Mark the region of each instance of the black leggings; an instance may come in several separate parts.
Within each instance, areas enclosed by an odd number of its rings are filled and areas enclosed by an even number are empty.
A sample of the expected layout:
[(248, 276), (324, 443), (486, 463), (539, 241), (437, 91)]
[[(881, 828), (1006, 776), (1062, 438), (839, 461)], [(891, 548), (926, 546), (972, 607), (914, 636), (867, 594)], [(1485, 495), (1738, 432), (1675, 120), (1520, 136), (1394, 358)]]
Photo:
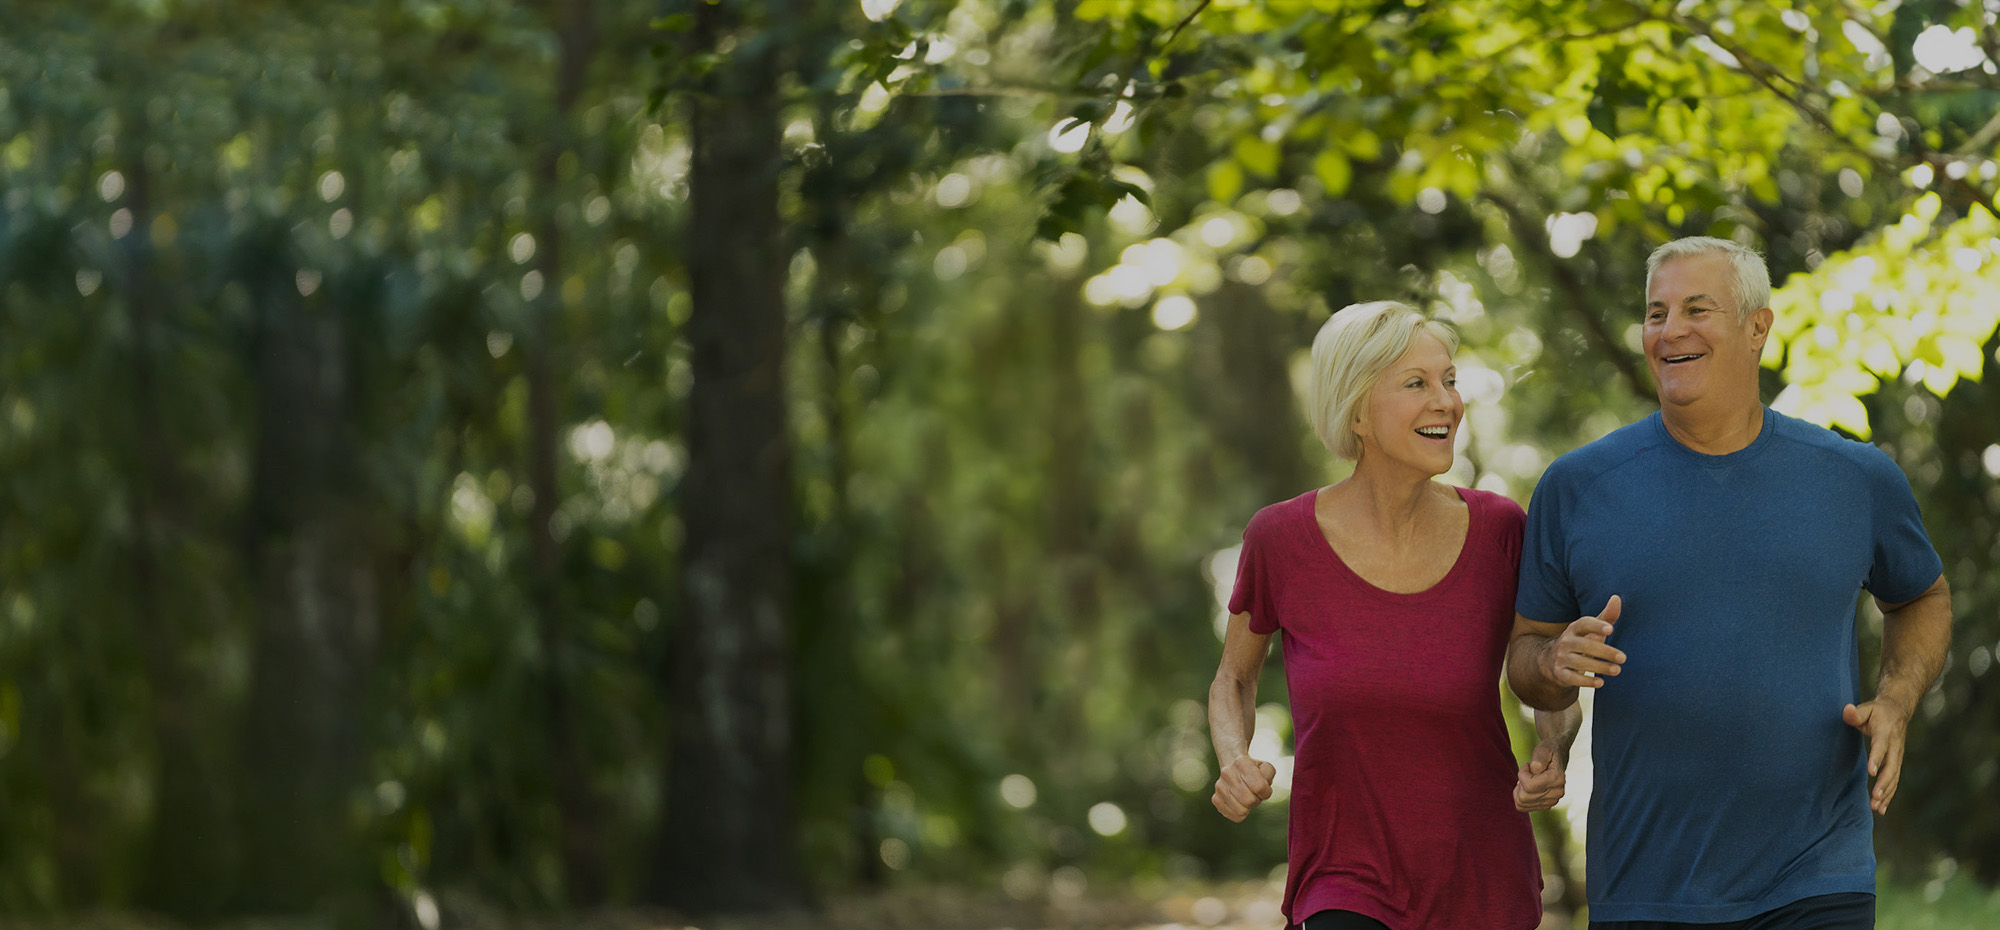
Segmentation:
[(1308, 917), (1301, 925), (1304, 930), (1389, 930), (1384, 924), (1372, 918), (1354, 912), (1338, 910), (1322, 910)]

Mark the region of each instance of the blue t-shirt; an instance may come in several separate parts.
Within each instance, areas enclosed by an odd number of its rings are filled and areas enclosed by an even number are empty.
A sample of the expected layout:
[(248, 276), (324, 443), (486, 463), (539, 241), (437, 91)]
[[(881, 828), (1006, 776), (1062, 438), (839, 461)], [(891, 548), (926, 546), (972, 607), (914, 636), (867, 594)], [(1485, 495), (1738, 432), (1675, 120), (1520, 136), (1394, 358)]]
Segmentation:
[(1545, 473), (1530, 504), (1516, 606), (1528, 620), (1560, 623), (1600, 611), (1613, 593), (1623, 605), (1610, 642), (1627, 653), (1625, 666), (1594, 695), (1594, 781), (1587, 828), (1587, 883), (1593, 920), (1734, 922), (1815, 894), (1875, 891), (1864, 737), (1842, 721), (1842, 705), (1860, 701), (1855, 606), (1862, 589), (1891, 604), (1915, 599), (1941, 576), (1941, 563), (1925, 532), (1908, 481), (1884, 452), (1766, 409), (1761, 433), (1747, 448), (1720, 457), (1693, 452), (1670, 437), (1658, 413), (1559, 458)]

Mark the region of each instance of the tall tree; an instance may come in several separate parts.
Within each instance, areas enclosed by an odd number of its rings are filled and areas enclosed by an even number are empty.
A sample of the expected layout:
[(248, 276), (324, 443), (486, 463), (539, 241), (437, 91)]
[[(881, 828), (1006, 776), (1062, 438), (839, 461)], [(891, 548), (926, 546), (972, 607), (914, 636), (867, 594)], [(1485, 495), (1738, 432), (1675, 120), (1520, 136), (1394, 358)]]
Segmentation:
[(529, 589), (538, 617), (543, 656), (543, 686), (548, 772), (559, 815), (566, 898), (575, 905), (602, 904), (607, 890), (606, 848), (600, 832), (601, 806), (591, 786), (589, 750), (581, 739), (571, 614), (565, 606), (562, 552), (554, 522), (563, 500), (557, 474), (560, 392), (556, 318), (562, 311), (567, 273), (563, 225), (559, 219), (563, 160), (577, 158), (570, 140), (573, 113), (598, 43), (592, 5), (584, 0), (558, 0), (551, 8), (557, 50), (548, 136), (534, 156), (536, 272), (545, 284), (540, 295), (530, 301), (525, 370), (528, 395), (528, 478), (535, 499), (529, 516), (532, 576)]
[(781, 172), (780, 91), (786, 8), (774, 4), (698, 4), (692, 36), (694, 46), (720, 59), (688, 96), (692, 144), (687, 262), (693, 307), (686, 327), (694, 376), (688, 398), (688, 464), (679, 493), (684, 532), (680, 609), (672, 641), (668, 678), (672, 739), (657, 888), (661, 901), (695, 910), (756, 910), (802, 906), (808, 897), (798, 859), (792, 768), (793, 502), (785, 391), (786, 327), (785, 272), (789, 264), (778, 204)]
[(125, 162), (132, 227), (124, 238), (124, 291), (132, 328), (132, 400), (139, 463), (133, 512), (132, 596), (153, 710), (156, 797), (141, 895), (146, 905), (185, 919), (210, 915), (226, 893), (226, 858), (231, 844), (220, 760), (211, 757), (199, 718), (205, 691), (184, 657), (196, 625), (187, 608), (190, 598), (173, 596), (170, 587), (187, 583), (171, 571), (176, 504), (184, 501), (184, 484), (175, 450), (178, 444), (165, 415), (162, 393), (168, 389), (159, 372), (169, 303), (156, 273), (152, 225), (155, 218), (153, 171), (137, 153)]
[(255, 585), (255, 629), (251, 650), (251, 682), (241, 746), (245, 784), (240, 805), (244, 858), (236, 905), (248, 911), (310, 913), (354, 888), (346, 876), (361, 864), (347, 805), (366, 771), (365, 703), (378, 629), (377, 578), (367, 552), (361, 475), (349, 423), (354, 373), (350, 367), (350, 335), (320, 272), (299, 268), (285, 230), (270, 220), (247, 237), (242, 258), (256, 317), (252, 357), (258, 404), (248, 519), (248, 554)]

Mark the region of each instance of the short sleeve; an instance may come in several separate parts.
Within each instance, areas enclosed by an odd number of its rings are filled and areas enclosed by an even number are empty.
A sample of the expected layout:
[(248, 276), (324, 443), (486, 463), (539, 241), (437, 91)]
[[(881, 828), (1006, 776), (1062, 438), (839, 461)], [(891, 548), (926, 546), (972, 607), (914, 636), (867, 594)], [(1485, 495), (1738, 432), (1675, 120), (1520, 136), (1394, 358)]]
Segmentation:
[(1895, 604), (1910, 601), (1922, 594), (1942, 575), (1942, 563), (1924, 528), (1918, 506), (1907, 478), (1888, 456), (1870, 447), (1863, 463), (1868, 476), (1872, 513), (1872, 556), (1869, 574), (1864, 586), (1873, 595), (1885, 602)]
[(1558, 466), (1552, 466), (1541, 479), (1529, 503), (1521, 545), (1515, 611), (1524, 617), (1537, 622), (1566, 623), (1582, 615), (1569, 575), (1568, 535), (1565, 531), (1563, 500), (1564, 483)]
[(1249, 628), (1260, 635), (1267, 635), (1279, 629), (1272, 590), (1274, 553), (1273, 531), (1278, 515), (1274, 506), (1259, 512), (1245, 529), (1238, 559), (1235, 583), (1228, 605), (1230, 614), (1250, 613)]
[(1520, 505), (1508, 497), (1498, 494), (1487, 494), (1485, 507), (1491, 541), (1495, 548), (1506, 559), (1506, 567), (1513, 573), (1517, 575), (1521, 555), (1525, 521), (1525, 514)]

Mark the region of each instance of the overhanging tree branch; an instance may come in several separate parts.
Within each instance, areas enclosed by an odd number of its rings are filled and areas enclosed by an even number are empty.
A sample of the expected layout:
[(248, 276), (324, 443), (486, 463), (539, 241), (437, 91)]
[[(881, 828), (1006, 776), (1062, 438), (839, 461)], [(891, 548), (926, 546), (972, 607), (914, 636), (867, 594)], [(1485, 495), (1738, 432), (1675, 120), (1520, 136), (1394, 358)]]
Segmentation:
[(1593, 310), (1595, 303), (1589, 289), (1571, 267), (1554, 254), (1545, 229), (1530, 217), (1521, 206), (1491, 191), (1480, 194), (1483, 199), (1497, 207), (1507, 219), (1517, 241), (1536, 252), (1562, 293), (1563, 302), (1580, 325), (1587, 339), (1618, 372), (1635, 397), (1647, 402), (1655, 402), (1657, 398), (1653, 387), (1626, 350), (1610, 333), (1602, 320)]
[(1211, 5), (1212, 0), (1203, 0), (1180, 21), (1160, 44), (1154, 52), (1156, 54), (1163, 52), (1175, 41), (1185, 28), (1189, 25), (1206, 9)]
[[(1904, 167), (1896, 161), (1882, 156), (1837, 128), (1826, 112), (1805, 99), (1805, 93), (1826, 96), (1824, 89), (1791, 77), (1725, 36), (1720, 36), (1704, 22), (1676, 12), (1666, 19), (1691, 34), (1706, 38), (1738, 60), (1744, 74), (1789, 105), (1826, 133), (1881, 168), (1894, 172)], [(1981, 188), (1963, 177), (1954, 178), (1944, 174), (1943, 180), (1974, 200), (1991, 206), (1997, 202), (1994, 192)], [(1921, 151), (1912, 151), (1915, 163), (1930, 164), (1935, 160)], [(1881, 111), (1901, 121), (1900, 117), (1884, 106)], [(1791, 86), (1796, 92), (1779, 87), (1779, 80)]]

